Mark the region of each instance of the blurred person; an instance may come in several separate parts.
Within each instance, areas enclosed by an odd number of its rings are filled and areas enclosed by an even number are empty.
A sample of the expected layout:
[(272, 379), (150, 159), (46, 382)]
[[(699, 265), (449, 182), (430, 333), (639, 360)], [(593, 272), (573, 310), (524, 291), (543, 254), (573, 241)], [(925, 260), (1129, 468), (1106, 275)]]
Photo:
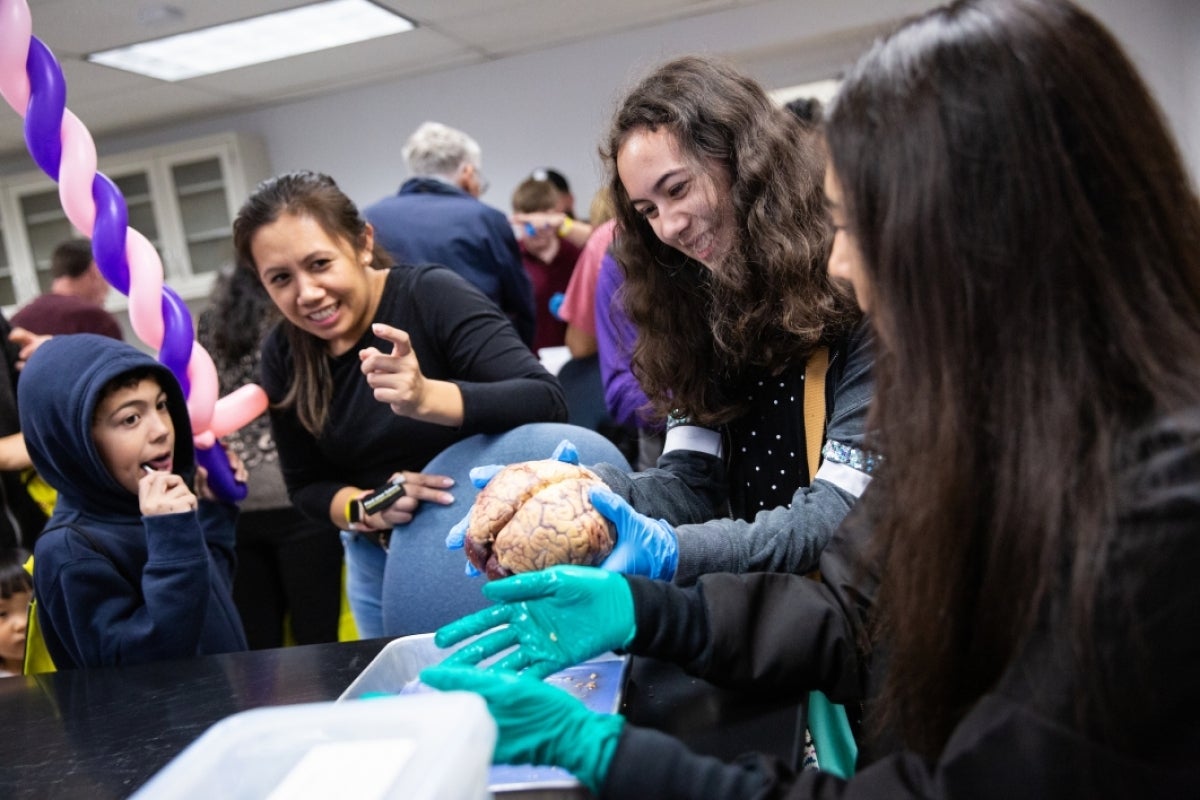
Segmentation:
[[(24, 437), (21, 432), (17, 391), (19, 371), (23, 364), (22, 354), (26, 349), (19, 343), (36, 339), (38, 344), (48, 337), (34, 337), (26, 331), (13, 329), (4, 315), (0, 312), (0, 550), (10, 550), (20, 547), (31, 551), (49, 516), (27, 490), (27, 482), (34, 473)], [(27, 344), (30, 354), (36, 348)]]
[(477, 141), (461, 131), (436, 122), (425, 122), (414, 131), (401, 150), (411, 177), (400, 186), (398, 193), (363, 208), (363, 215), (372, 226), (379, 243), (395, 262), (414, 265), (435, 264), (452, 269), (481, 291), (510, 319), (522, 341), (531, 346), (536, 325), (532, 286), (522, 266), (520, 251), (506, 215), (478, 200), (489, 187), (481, 169), (482, 155)]
[(555, 204), (551, 210), (564, 214), (569, 217), (575, 218), (574, 203), (574, 197), (568, 181), (564, 175), (556, 169), (546, 167), (533, 170), (528, 180), (547, 181), (551, 183), (555, 191)]
[[(553, 313), (551, 306), (552, 298), (565, 292), (581, 250), (570, 242), (558, 236), (554, 229), (529, 227), (531, 231), (520, 237), (519, 242), (524, 268), (533, 286), (536, 322), (533, 350), (538, 353), (542, 348), (563, 346), (565, 338), (566, 324)], [(512, 198), (513, 211), (517, 214), (553, 211), (558, 195), (552, 182), (528, 179), (515, 188)]]
[(90, 242), (85, 239), (71, 239), (59, 244), (53, 252), (50, 267), (51, 285), (49, 291), (37, 297), (14, 314), (11, 321), (12, 325), (40, 335), (55, 335), (75, 333), (93, 333), (121, 340), (123, 336), (119, 321), (102, 307), (111, 288), (94, 261)]
[(25, 551), (18, 549), (0, 553), (0, 677), (22, 675), (24, 664), (25, 644), (28, 616), (33, 594), (33, 584), (32, 577), (23, 566), (29, 555)]

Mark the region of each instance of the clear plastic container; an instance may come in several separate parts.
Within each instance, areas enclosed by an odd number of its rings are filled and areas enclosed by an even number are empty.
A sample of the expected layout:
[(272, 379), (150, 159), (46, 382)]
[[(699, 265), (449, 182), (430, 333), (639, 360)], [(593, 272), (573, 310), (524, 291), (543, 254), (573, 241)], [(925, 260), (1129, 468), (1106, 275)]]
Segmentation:
[(482, 699), (472, 693), (450, 692), (381, 698), (370, 702), (331, 702), (262, 708), (234, 714), (213, 726), (161, 770), (133, 796), (137, 800), (196, 798), (299, 800), (336, 797), (436, 800), (447, 798), (482, 800), (488, 797), (488, 772), (496, 737), (496, 727)]
[[(384, 647), (342, 694), (339, 701), (405, 692), (404, 696), (427, 696), (434, 691), (415, 684), (422, 669), (439, 662), (454, 650), (438, 648), (433, 641), (433, 634), (417, 634), (396, 639)], [(608, 653), (546, 677), (546, 682), (564, 689), (580, 699), (592, 710), (602, 713), (616, 713), (619, 709), (628, 667), (628, 657)], [(522, 797), (555, 798), (574, 798), (588, 796), (586, 790), (569, 772), (555, 767), (523, 765), (496, 765), (491, 768), (488, 778), (489, 787), (495, 795), (518, 794)]]

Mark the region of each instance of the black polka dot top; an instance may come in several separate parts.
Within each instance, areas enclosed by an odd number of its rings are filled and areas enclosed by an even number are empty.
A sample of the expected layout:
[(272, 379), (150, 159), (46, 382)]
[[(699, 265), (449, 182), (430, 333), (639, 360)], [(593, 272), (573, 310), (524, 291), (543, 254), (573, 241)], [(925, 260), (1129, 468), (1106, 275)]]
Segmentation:
[(795, 489), (809, 484), (803, 418), (804, 363), (776, 375), (765, 376), (747, 381), (750, 397), (750, 406), (744, 415), (726, 425), (726, 446), (729, 453), (730, 503), (733, 517), (752, 520), (757, 511), (790, 505)]

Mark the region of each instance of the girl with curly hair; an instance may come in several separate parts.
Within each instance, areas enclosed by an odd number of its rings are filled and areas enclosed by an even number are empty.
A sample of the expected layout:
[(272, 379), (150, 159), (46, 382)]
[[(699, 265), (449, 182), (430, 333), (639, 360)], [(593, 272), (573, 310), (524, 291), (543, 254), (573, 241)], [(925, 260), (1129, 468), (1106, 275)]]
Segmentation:
[[(601, 468), (602, 476), (620, 498), (611, 498), (619, 544), (607, 567), (687, 584), (708, 571), (807, 571), (868, 482), (872, 461), (864, 446), (864, 423), (871, 392), (869, 339), (849, 290), (829, 279), (825, 266), (832, 236), (822, 192), (824, 152), (818, 133), (804, 128), (754, 81), (712, 58), (685, 57), (660, 65), (633, 88), (619, 104), (604, 148), (618, 228), (612, 251), (625, 277), (618, 298), (638, 332), (630, 363), (650, 403), (649, 417), (669, 423), (664, 452), (656, 469), (629, 476)], [(823, 380), (823, 412), (805, 416), (806, 384)], [(810, 445), (814, 462), (818, 443), (824, 463), (810, 470)]]

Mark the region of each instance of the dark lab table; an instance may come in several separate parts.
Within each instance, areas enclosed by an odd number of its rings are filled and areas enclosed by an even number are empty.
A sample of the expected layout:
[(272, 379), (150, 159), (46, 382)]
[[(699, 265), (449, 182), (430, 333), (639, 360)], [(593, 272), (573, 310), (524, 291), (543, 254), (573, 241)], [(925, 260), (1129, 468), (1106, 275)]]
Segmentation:
[[(291, 647), (128, 667), (84, 670), (0, 679), (0, 797), (84, 797), (94, 800), (127, 797), (213, 724), (234, 713), (258, 707), (335, 700), (387, 642), (387, 638), (357, 642)], [(774, 703), (719, 690), (662, 662), (634, 658), (631, 665), (624, 712), (631, 722), (675, 734), (699, 752), (729, 758), (748, 750), (760, 750), (791, 759), (796, 730), (796, 708), (778, 708)]]

